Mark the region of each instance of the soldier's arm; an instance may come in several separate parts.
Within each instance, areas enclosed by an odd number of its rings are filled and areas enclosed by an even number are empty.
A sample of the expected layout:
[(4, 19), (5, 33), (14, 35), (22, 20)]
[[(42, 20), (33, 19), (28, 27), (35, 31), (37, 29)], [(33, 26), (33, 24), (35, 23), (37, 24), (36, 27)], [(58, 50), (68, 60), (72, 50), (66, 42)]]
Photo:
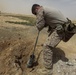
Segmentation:
[(45, 27), (45, 23), (43, 10), (41, 10), (37, 15), (36, 25), (39, 31), (40, 31)]

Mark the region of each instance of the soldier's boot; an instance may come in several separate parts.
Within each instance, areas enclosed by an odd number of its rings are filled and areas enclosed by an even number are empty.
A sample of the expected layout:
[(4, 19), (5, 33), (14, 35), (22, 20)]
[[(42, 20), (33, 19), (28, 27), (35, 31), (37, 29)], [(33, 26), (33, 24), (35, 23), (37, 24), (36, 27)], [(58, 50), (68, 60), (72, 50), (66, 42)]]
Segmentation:
[(50, 69), (43, 68), (41, 69), (37, 69), (37, 75), (52, 75), (52, 70)]

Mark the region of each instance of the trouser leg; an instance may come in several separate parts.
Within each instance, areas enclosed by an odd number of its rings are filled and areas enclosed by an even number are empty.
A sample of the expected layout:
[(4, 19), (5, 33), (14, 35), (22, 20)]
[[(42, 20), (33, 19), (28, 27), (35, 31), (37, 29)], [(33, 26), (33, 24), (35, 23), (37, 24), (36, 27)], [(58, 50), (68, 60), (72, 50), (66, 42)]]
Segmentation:
[(52, 62), (53, 58), (52, 60), (53, 54), (52, 47), (51, 47), (47, 45), (48, 46), (44, 46), (43, 57), (44, 62), (43, 63), (45, 68), (50, 69), (52, 69), (53, 65)]
[(53, 58), (53, 48), (54, 50), (57, 45), (58, 45), (62, 38), (62, 36), (61, 38), (62, 34), (58, 34), (57, 31), (55, 31), (50, 35), (52, 36), (49, 36), (45, 44), (44, 44), (43, 57), (44, 63), (44, 67), (51, 70), (53, 66), (53, 62), (52, 64)]

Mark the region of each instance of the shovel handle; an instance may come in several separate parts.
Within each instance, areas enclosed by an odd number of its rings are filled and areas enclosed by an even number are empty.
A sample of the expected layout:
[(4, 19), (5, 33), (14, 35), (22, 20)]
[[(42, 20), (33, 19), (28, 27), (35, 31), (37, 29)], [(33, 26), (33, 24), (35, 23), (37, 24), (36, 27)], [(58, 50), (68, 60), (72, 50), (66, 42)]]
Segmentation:
[(33, 53), (34, 54), (36, 47), (38, 40), (40, 31), (38, 31), (38, 33), (35, 44), (34, 48)]

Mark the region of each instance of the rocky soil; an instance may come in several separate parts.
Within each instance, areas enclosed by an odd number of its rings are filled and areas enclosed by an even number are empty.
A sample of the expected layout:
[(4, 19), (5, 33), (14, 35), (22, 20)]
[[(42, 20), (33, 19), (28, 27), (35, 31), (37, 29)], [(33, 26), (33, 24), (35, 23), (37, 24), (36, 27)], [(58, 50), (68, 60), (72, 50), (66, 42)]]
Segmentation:
[[(37, 73), (37, 69), (41, 68), (43, 67), (42, 62), (42, 49), (43, 51), (42, 45), (45, 41), (47, 37), (47, 33), (45, 28), (40, 34), (39, 39), (39, 40), (37, 45), (35, 54), (37, 59), (38, 59), (38, 64), (37, 64), (32, 68), (27, 68), (26, 64), (28, 60), (31, 53), (32, 53), (35, 41), (37, 34), (37, 30), (34, 26), (30, 26), (18, 24), (9, 23), (5, 22), (9, 20), (16, 21), (14, 20), (19, 21), (21, 22), (22, 20), (17, 18), (3, 15), (0, 15), (0, 75), (38, 75)], [(60, 43), (56, 48), (56, 50), (54, 52), (53, 59), (54, 57), (53, 64), (53, 75), (76, 75), (76, 35), (75, 35), (66, 43), (62, 41)]]

